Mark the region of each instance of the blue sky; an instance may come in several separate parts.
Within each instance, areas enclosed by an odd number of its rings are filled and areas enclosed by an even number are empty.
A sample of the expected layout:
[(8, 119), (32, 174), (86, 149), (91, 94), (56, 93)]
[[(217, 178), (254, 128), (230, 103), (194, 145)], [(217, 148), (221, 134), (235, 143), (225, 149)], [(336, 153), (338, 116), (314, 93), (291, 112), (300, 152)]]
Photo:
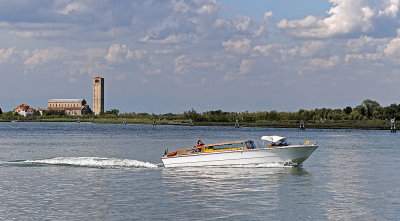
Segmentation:
[(199, 0), (194, 1), (172, 0), (101, 1), (89, 0), (85, 1), (59, 0), (52, 1), (0, 0), (0, 108), (7, 112), (23, 102), (35, 108), (45, 108), (50, 98), (84, 98), (92, 105), (92, 79), (96, 76), (104, 76), (106, 88), (105, 109), (117, 108), (122, 112), (181, 113), (192, 108), (201, 112), (220, 109), (227, 111), (293, 111), (323, 107), (340, 108), (359, 105), (364, 99), (374, 99), (384, 106), (400, 102), (400, 23), (400, 0), (331, 0), (237, 1)]
[(275, 19), (281, 19), (285, 18), (288, 19), (299, 19), (311, 14), (318, 15), (323, 15), (333, 5), (326, 0), (285, 0), (279, 1), (253, 0), (252, 1), (238, 0), (234, 1), (230, 0), (226, 0), (221, 2), (223, 9), (221, 13), (221, 17), (229, 19), (234, 19), (235, 16), (239, 14), (255, 18), (263, 18), (266, 9), (269, 11), (275, 12)]

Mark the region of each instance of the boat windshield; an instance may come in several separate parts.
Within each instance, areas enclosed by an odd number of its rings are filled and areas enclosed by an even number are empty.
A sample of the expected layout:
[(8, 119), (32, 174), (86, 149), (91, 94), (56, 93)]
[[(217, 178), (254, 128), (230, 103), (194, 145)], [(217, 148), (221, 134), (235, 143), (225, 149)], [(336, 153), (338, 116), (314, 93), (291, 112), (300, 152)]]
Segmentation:
[(249, 150), (250, 149), (255, 149), (255, 145), (253, 141), (247, 141), (246, 144)]
[(271, 143), (271, 146), (286, 146), (290, 145), (290, 141), (289, 143), (286, 139), (281, 139), (283, 140), (278, 140), (280, 141), (276, 142)]
[(246, 149), (246, 145), (245, 142), (241, 142), (237, 143), (231, 143), (216, 145), (206, 146), (205, 149), (206, 152), (211, 151), (228, 150), (245, 149)]

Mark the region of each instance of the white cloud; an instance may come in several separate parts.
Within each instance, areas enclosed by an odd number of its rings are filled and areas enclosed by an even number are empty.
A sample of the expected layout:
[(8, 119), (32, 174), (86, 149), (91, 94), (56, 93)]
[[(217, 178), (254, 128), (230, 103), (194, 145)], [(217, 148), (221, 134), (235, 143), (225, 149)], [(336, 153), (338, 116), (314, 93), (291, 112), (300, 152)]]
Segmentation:
[(152, 69), (147, 71), (146, 73), (152, 75), (158, 75), (162, 73), (162, 70), (158, 68), (156, 69)]
[[(174, 71), (175, 75), (184, 75), (188, 73), (192, 75), (203, 74), (205, 73), (200, 72), (199, 74), (199, 69), (205, 70), (206, 69), (211, 69), (214, 71), (218, 64), (214, 59), (214, 58), (205, 57), (201, 56), (202, 57), (196, 56), (181, 55), (177, 57), (173, 60), (174, 66)], [(158, 71), (157, 74), (159, 73)]]
[(235, 78), (232, 74), (228, 73), (229, 74), (224, 75), (222, 79), (223, 81), (227, 82), (235, 80)]
[(239, 72), (241, 75), (249, 73), (251, 71), (253, 63), (252, 60), (247, 59), (243, 59), (241, 63), (239, 68)]
[[(104, 73), (109, 72), (111, 68), (108, 66), (103, 63), (105, 62), (93, 61), (81, 60), (74, 58), (71, 57), (67, 58), (63, 58), (66, 60), (67, 66), (65, 70), (60, 70), (60, 72), (65, 73), (63, 74), (67, 76), (72, 75), (78, 75), (76, 74), (84, 75), (86, 74), (90, 76), (96, 76), (100, 74), (98, 73)], [(86, 59), (83, 56), (82, 59)]]
[[(394, 78), (383, 78), (381, 73), (392, 73), (400, 69), (400, 35), (393, 38), (395, 32), (399, 27), (399, 0), (331, 0), (332, 6), (325, 16), (320, 16), (303, 14), (302, 19), (292, 20), (286, 19), (276, 22), (274, 15), (281, 17), (280, 11), (267, 11), (256, 17), (252, 13), (241, 14), (242, 10), (228, 10), (226, 4), (219, 1), (207, 0), (186, 1), (182, 0), (158, 1), (137, 0), (133, 1), (88, 1), (60, 0), (48, 3), (31, 10), (32, 6), (24, 9), (24, 16), (10, 16), (21, 14), (18, 10), (8, 14), (0, 24), (2, 39), (11, 41), (2, 42), (4, 49), (0, 49), (1, 74), (22, 73), (25, 69), (44, 82), (54, 76), (68, 80), (77, 85), (82, 83), (82, 79), (100, 74), (108, 79), (133, 84), (127, 91), (139, 90), (143, 82), (148, 84), (142, 88), (144, 94), (150, 94), (158, 88), (167, 87), (171, 94), (179, 94), (177, 88), (191, 85), (214, 88), (215, 92), (222, 91), (229, 91), (233, 84), (239, 83), (245, 86), (275, 82), (305, 83), (321, 82), (340, 81), (344, 82), (348, 79), (357, 79), (360, 74), (369, 73), (362, 78), (371, 81)], [(273, 83), (267, 87), (259, 87), (249, 91), (256, 93), (277, 89)], [(385, 32), (390, 29), (392, 34), (373, 35), (379, 28)], [(233, 81), (228, 84), (224, 81)]]
[(104, 58), (110, 63), (121, 63), (132, 60), (133, 59), (140, 59), (144, 57), (147, 53), (146, 51), (142, 50), (133, 50), (129, 49), (126, 45), (122, 44), (114, 44), (109, 47), (109, 48), (107, 53)]
[(106, 55), (105, 58), (109, 63), (121, 63), (129, 60), (133, 57), (133, 53), (126, 45), (122, 44), (123, 45), (118, 44), (114, 44), (110, 46)]
[(175, 11), (180, 12), (186, 13), (187, 12), (190, 10), (190, 6), (189, 5), (184, 2), (186, 1), (180, 0), (174, 0), (171, 3), (170, 2), (171, 6)]
[(51, 61), (58, 59), (64, 50), (60, 48), (50, 48), (46, 49), (36, 49), (30, 52), (25, 50), (24, 54), (28, 56), (24, 62), (24, 65), (29, 68), (32, 69), (40, 65), (42, 65)]
[(107, 52), (107, 50), (102, 48), (89, 48), (84, 50), (83, 49), (83, 54), (87, 56), (88, 60), (90, 61), (94, 60), (98, 58), (104, 58), (106, 56)]
[(245, 54), (249, 52), (251, 44), (251, 40), (247, 38), (243, 38), (245, 39), (234, 41), (235, 40), (230, 40), (222, 42), (222, 46), (227, 50), (233, 52), (237, 54)]
[(393, 57), (397, 59), (400, 59), (400, 38), (393, 38), (384, 48), (384, 54), (388, 57)]
[(186, 73), (188, 69), (188, 64), (189, 66), (190, 62), (189, 58), (185, 55), (180, 55), (182, 56), (177, 57), (174, 62), (174, 72), (177, 74), (184, 74)]
[(400, 5), (400, 0), (383, 0), (382, 2), (384, 9), (380, 10), (379, 12), (379, 16), (385, 16), (396, 17), (399, 11)]
[(272, 45), (258, 45), (253, 48), (253, 52), (259, 53), (260, 54), (264, 56), (266, 56), (270, 55), (270, 53), (273, 47)]
[(340, 63), (340, 57), (335, 55), (327, 59), (319, 58), (314, 58), (309, 60), (309, 64), (312, 69), (318, 69), (327, 70), (331, 69)]
[(246, 16), (237, 16), (237, 19), (235, 23), (236, 23), (235, 26), (237, 30), (244, 31), (248, 30), (250, 28), (251, 18)]
[(204, 5), (200, 7), (197, 11), (198, 14), (211, 14), (217, 11), (218, 7), (217, 9), (216, 5)]
[(281, 50), (282, 56), (286, 57), (287, 55), (294, 56), (307, 57), (311, 57), (315, 55), (324, 47), (324, 43), (321, 41), (306, 41), (308, 42), (304, 42), (303, 45), (299, 46), (294, 46), (294, 47), (287, 50)]
[(394, 65), (399, 64), (398, 62), (400, 58), (400, 37), (390, 39), (388, 38), (374, 38), (366, 36), (362, 36), (357, 39), (349, 39), (342, 50), (346, 52), (345, 58), (345, 62), (349, 64), (354, 61), (364, 61), (369, 62), (371, 61), (378, 62), (383, 65), (384, 64), (390, 64)]
[(219, 28), (224, 26), (226, 27), (230, 25), (230, 22), (228, 20), (224, 19), (223, 19), (217, 18), (219, 19), (216, 19), (213, 25), (214, 27)]
[(267, 22), (269, 19), (270, 18), (274, 16), (274, 13), (271, 11), (267, 11), (269, 12), (265, 12), (264, 15), (264, 20)]
[(347, 54), (345, 58), (345, 62), (348, 63), (353, 60), (360, 60), (364, 59), (364, 56), (361, 54)]
[(3, 28), (0, 24), (0, 28), (7, 30), (8, 34), (14, 36), (25, 38), (48, 39), (61, 38), (61, 39), (70, 37), (72, 32), (78, 31), (74, 25), (65, 23), (47, 22), (40, 23), (34, 22), (19, 22), (17, 23), (4, 23)]
[(141, 42), (155, 43), (160, 44), (175, 44), (180, 43), (188, 38), (186, 37), (188, 36), (172, 34), (162, 39), (156, 39), (148, 35), (140, 39)]
[(310, 15), (302, 19), (290, 21), (286, 19), (282, 19), (277, 25), (280, 29), (291, 35), (299, 37), (327, 38), (339, 35), (345, 35), (358, 32), (363, 33), (368, 33), (374, 30), (375, 23), (380, 17), (385, 16), (393, 17), (398, 14), (399, 4), (399, 0), (386, 0), (384, 5), (385, 9), (381, 10), (371, 1), (359, 0), (329, 0), (334, 5), (328, 12), (328, 17), (320, 19), (314, 16)]
[(377, 39), (367, 36), (361, 36), (361, 37), (354, 39), (349, 39), (347, 42), (346, 46), (347, 46), (345, 50), (348, 52), (355, 53), (363, 53), (367, 51), (374, 50), (376, 50), (376, 46), (377, 44), (381, 44), (381, 42), (378, 42)]
[(3, 63), (9, 61), (15, 53), (15, 47), (10, 47), (12, 48), (4, 49), (0, 49), (0, 63)]
[(67, 4), (65, 7), (58, 11), (60, 14), (69, 15), (79, 12), (85, 11), (86, 10), (86, 6), (81, 2), (74, 2)]

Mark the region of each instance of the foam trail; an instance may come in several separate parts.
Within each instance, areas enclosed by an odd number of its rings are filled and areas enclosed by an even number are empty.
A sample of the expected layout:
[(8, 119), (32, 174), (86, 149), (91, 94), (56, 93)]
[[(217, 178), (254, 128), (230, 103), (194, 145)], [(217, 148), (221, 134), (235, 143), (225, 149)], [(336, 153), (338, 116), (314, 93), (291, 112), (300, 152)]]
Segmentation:
[(236, 165), (232, 167), (237, 167), (241, 168), (239, 167), (248, 168), (279, 168), (290, 167), (294, 167), (292, 166), (286, 165), (283, 163), (267, 163), (263, 164), (258, 164), (242, 165)]
[(283, 163), (268, 163), (264, 164), (260, 164), (256, 167), (264, 167), (277, 168), (290, 167), (294, 167), (292, 166), (286, 165)]
[(107, 158), (91, 157), (57, 157), (55, 158), (35, 160), (31, 160), (21, 161), (24, 163), (40, 164), (61, 165), (81, 166), (86, 167), (112, 168), (130, 167), (131, 168), (157, 168), (158, 166), (154, 164), (147, 162), (140, 161), (128, 159)]

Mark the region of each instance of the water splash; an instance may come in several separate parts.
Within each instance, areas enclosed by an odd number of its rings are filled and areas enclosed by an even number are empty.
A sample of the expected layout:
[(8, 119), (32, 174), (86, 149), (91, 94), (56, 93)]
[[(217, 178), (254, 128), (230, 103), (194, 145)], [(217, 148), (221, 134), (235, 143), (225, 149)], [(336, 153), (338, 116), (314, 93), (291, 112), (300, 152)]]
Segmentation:
[(283, 168), (290, 167), (288, 168), (294, 167), (294, 165), (290, 165), (282, 162), (283, 163), (272, 163), (258, 164), (242, 165), (236, 165), (231, 167), (235, 167), (252, 168)]
[(57, 165), (76, 166), (86, 167), (109, 168), (156, 168), (159, 166), (152, 163), (134, 160), (128, 159), (107, 158), (91, 157), (57, 157), (55, 158), (46, 159), (32, 160), (28, 160), (20, 161), (21, 163), (34, 164), (42, 164)]

